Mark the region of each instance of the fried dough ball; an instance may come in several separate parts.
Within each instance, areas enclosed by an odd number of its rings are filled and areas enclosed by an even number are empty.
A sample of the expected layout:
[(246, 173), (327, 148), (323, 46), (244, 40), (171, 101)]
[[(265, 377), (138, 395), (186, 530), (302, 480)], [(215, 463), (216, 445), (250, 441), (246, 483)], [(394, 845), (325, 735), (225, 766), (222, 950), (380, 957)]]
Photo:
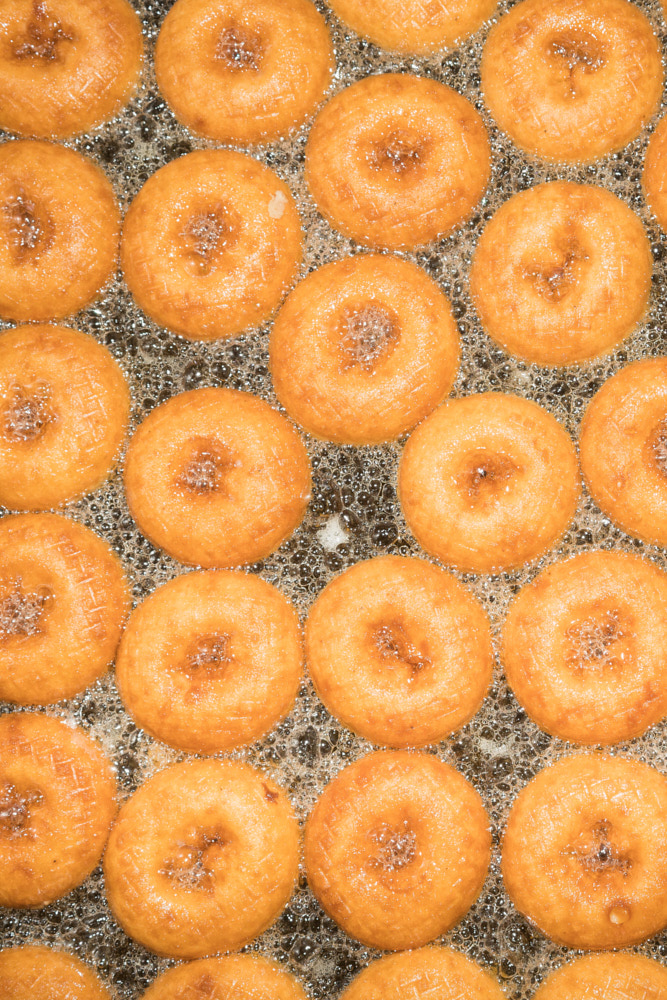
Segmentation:
[(307, 1000), (306, 995), (297, 980), (277, 963), (256, 955), (243, 954), (209, 959), (202, 959), (172, 968), (161, 974), (142, 996), (141, 1000), (185, 1000), (192, 995), (193, 1000), (201, 996), (211, 1000), (225, 1000), (232, 997), (236, 1000)]
[(250, 144), (275, 140), (305, 123), (326, 95), (336, 63), (326, 21), (309, 0), (177, 0), (165, 19), (156, 44), (155, 67), (158, 86), (180, 120), (195, 132), (218, 142)]
[(490, 151), (486, 130), (478, 113), (464, 97), (437, 81), (408, 74), (370, 75), (339, 93), (318, 113), (306, 146), (305, 179), (321, 213), (335, 229), (365, 245), (378, 248), (413, 248), (430, 242), (459, 226), (471, 213), (486, 188), (490, 174)]
[(7, 713), (0, 717), (0, 906), (41, 907), (64, 895), (83, 882), (100, 861), (116, 809), (116, 785), (110, 763), (97, 745), (79, 727), (73, 728), (56, 719), (38, 713)]
[(0, 333), (0, 503), (12, 509), (41, 510), (57, 506), (97, 488), (107, 476), (124, 439), (129, 418), (130, 398), (128, 387), (122, 372), (108, 351), (88, 335), (62, 327), (33, 325)]
[(508, 352), (538, 364), (561, 365), (574, 364), (609, 352), (632, 332), (646, 311), (651, 286), (652, 258), (649, 242), (640, 220), (626, 204), (605, 189), (557, 180), (514, 195), (500, 208), (485, 229), (475, 251), (470, 278), (471, 293), (486, 332)]
[(127, 0), (17, 0), (6, 0), (0, 7), (0, 128), (25, 136), (61, 139), (89, 129), (113, 116), (127, 101), (138, 84), (141, 69), (143, 49), (141, 23)]
[(222, 951), (239, 949), (265, 930), (276, 919), (291, 895), (298, 871), (299, 829), (286, 793), (270, 779), (244, 762), (209, 760), (191, 760), (163, 770), (144, 784), (122, 807), (113, 828), (103, 862), (109, 907), (127, 934), (156, 953), (181, 958), (198, 958)]
[(373, 962), (358, 975), (341, 995), (340, 1000), (405, 1000), (406, 996), (413, 1000), (432, 1000), (436, 997), (440, 1000), (504, 1000), (504, 995), (495, 979), (464, 955), (447, 948), (429, 947), (407, 952), (385, 956)]
[(659, 963), (641, 955), (618, 953), (606, 953), (581, 958), (561, 967), (549, 975), (534, 995), (533, 1000), (667, 1000), (667, 969)]
[(139, 427), (128, 447), (125, 465), (125, 485), (129, 509), (143, 534), (181, 562), (206, 567), (227, 567), (259, 561), (280, 545), (300, 524), (310, 497), (310, 463), (303, 443), (286, 419), (262, 400), (250, 394), (227, 389), (206, 388), (182, 393), (154, 409)]
[(653, 213), (662, 229), (667, 231), (667, 118), (663, 118), (658, 124), (650, 139), (646, 152), (642, 181), (646, 199)]
[(111, 1000), (111, 996), (95, 974), (75, 956), (40, 946), (13, 947), (0, 952), (0, 994), (4, 1000)]

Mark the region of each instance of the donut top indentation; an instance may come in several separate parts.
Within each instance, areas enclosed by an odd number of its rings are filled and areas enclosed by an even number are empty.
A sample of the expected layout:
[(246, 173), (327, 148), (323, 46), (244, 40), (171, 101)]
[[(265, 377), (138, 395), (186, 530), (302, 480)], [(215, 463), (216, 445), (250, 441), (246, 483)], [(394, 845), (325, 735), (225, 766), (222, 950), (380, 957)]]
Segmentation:
[(400, 824), (383, 823), (368, 834), (374, 845), (372, 863), (378, 870), (380, 878), (402, 871), (412, 865), (419, 857), (417, 837), (408, 820), (404, 819)]
[(215, 58), (222, 68), (233, 73), (250, 72), (259, 72), (265, 51), (265, 43), (261, 32), (252, 30), (247, 26), (233, 21), (220, 32), (215, 51)]
[(572, 289), (579, 277), (580, 265), (589, 260), (589, 256), (581, 246), (571, 228), (569, 226), (569, 231), (564, 241), (555, 247), (558, 259), (549, 263), (535, 263), (534, 260), (524, 267), (524, 274), (532, 283), (536, 291), (550, 302), (556, 303), (562, 301)]
[(424, 667), (431, 665), (431, 659), (417, 648), (409, 639), (401, 621), (379, 623), (371, 629), (371, 639), (378, 651), (380, 658), (389, 665), (400, 664), (404, 665), (408, 668), (410, 673), (409, 680), (413, 680)]
[(41, 438), (49, 425), (55, 421), (56, 417), (49, 405), (51, 390), (47, 383), (41, 383), (31, 391), (22, 386), (13, 386), (13, 395), (5, 409), (0, 427), (6, 440), (12, 443), (32, 442)]
[(37, 263), (39, 257), (53, 246), (55, 234), (53, 221), (48, 212), (28, 195), (23, 188), (19, 187), (17, 194), (3, 205), (3, 212), (7, 221), (10, 250), (15, 264)]
[(204, 675), (208, 677), (219, 675), (234, 658), (231, 652), (231, 636), (226, 633), (216, 633), (195, 638), (186, 653), (185, 663), (181, 667), (187, 675), (194, 677)]
[(667, 416), (658, 425), (649, 437), (649, 455), (651, 463), (661, 476), (667, 479)]
[(477, 452), (468, 456), (463, 470), (456, 479), (458, 489), (471, 508), (483, 507), (509, 492), (513, 481), (522, 471), (521, 467), (508, 456), (497, 453)]
[(221, 255), (233, 247), (238, 237), (238, 225), (234, 222), (228, 209), (222, 204), (217, 204), (208, 209), (193, 213), (187, 220), (180, 233), (183, 244), (182, 254), (193, 266), (195, 275), (206, 276), (219, 267)]
[(215, 889), (217, 863), (222, 853), (231, 841), (220, 829), (211, 831), (200, 831), (192, 836), (188, 841), (178, 844), (176, 853), (165, 862), (159, 873), (174, 883), (178, 889), (188, 892), (202, 892), (210, 896)]
[(623, 667), (634, 660), (633, 652), (635, 627), (628, 615), (615, 606), (605, 607), (597, 603), (590, 608), (590, 615), (573, 622), (566, 631), (565, 637), (567, 642), (566, 658), (567, 666), (576, 671)]
[(212, 438), (192, 438), (188, 443), (188, 454), (182, 465), (180, 474), (177, 479), (177, 486), (193, 496), (221, 495), (224, 491), (224, 484), (227, 472), (235, 464), (226, 448), (218, 441)]
[(566, 74), (566, 81), (570, 98), (575, 99), (579, 93), (579, 75), (592, 75), (603, 67), (606, 62), (605, 47), (599, 38), (586, 31), (562, 31), (551, 37), (546, 46), (547, 54), (557, 63), (561, 64)]
[(35, 832), (31, 830), (32, 814), (34, 807), (41, 805), (44, 799), (43, 793), (38, 788), (28, 788), (20, 791), (12, 782), (5, 782), (0, 791), (0, 835), (13, 839), (20, 837), (33, 837)]
[(597, 881), (615, 880), (628, 876), (633, 866), (631, 854), (616, 842), (612, 824), (608, 819), (602, 818), (583, 830), (571, 845), (563, 849), (562, 854), (571, 858), (581, 869), (583, 875), (592, 877)]
[(30, 60), (44, 63), (59, 61), (63, 61), (62, 43), (75, 41), (75, 35), (72, 29), (66, 29), (54, 14), (48, 13), (45, 2), (34, 2), (31, 16), (26, 27), (25, 33), (11, 40), (10, 45), (13, 58), (19, 61)]
[(47, 587), (39, 587), (34, 591), (24, 592), (20, 576), (14, 581), (13, 586), (0, 600), (0, 640), (16, 637), (29, 637), (42, 632), (44, 627), (43, 618), (48, 606), (54, 598), (53, 592)]
[(372, 143), (367, 155), (368, 164), (372, 169), (400, 177), (417, 171), (422, 165), (426, 159), (430, 144), (425, 136), (402, 130), (394, 130), (387, 136), (379, 139)]
[(340, 334), (340, 345), (343, 357), (342, 364), (343, 370), (358, 366), (368, 374), (372, 374), (382, 362), (390, 356), (400, 340), (400, 325), (397, 315), (385, 306), (374, 302), (347, 305), (343, 313)]

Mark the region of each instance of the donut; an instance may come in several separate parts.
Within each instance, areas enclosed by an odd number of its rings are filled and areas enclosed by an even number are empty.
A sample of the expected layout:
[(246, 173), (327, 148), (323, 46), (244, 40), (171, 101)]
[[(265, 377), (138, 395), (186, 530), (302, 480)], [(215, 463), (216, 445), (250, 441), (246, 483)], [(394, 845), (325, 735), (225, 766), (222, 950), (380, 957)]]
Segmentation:
[(642, 558), (621, 552), (595, 551), (552, 565), (526, 586), (512, 604), (503, 629), (502, 658), (508, 683), (531, 718), (548, 733), (579, 744), (611, 744), (638, 736), (667, 715), (667, 575)]
[(152, 777), (123, 805), (111, 833), (104, 860), (107, 900), (114, 916), (128, 935), (158, 954), (182, 958), (200, 958), (216, 952), (239, 949), (267, 928), (284, 908), (292, 892), (298, 870), (300, 830), (285, 792), (268, 777), (243, 762), (198, 759), (178, 764)]
[(309, 0), (178, 0), (166, 16), (156, 44), (155, 67), (158, 86), (179, 119), (194, 132), (218, 142), (250, 144), (275, 140), (306, 122), (324, 98), (336, 63), (326, 22)]
[(61, 327), (33, 325), (0, 333), (0, 504), (13, 509), (40, 510), (58, 506), (97, 488), (105, 479), (124, 439), (129, 418), (130, 396), (125, 378), (107, 349), (85, 334)]
[(470, 277), (471, 294), (485, 331), (508, 352), (537, 364), (570, 365), (607, 353), (635, 329), (647, 309), (651, 285), (652, 257), (649, 242), (639, 218), (622, 200), (604, 189), (556, 180), (515, 195), (500, 208), (485, 229), (475, 251)]
[(75, 956), (41, 946), (11, 947), (0, 952), (0, 994), (4, 1000), (62, 1000), (111, 1000), (110, 994), (95, 974)]
[(438, 0), (434, 3), (425, 3), (421, 0), (385, 0), (381, 8), (375, 7), (366, 0), (330, 0), (330, 6), (341, 20), (355, 31), (384, 49), (405, 54), (426, 55), (451, 48), (474, 32), (492, 15), (497, 5), (497, 0)]
[(502, 130), (521, 148), (545, 160), (574, 163), (592, 161), (623, 148), (637, 136), (659, 106), (664, 86), (660, 44), (646, 16), (629, 0), (523, 0), (507, 12), (491, 30), (482, 55), (481, 68), (482, 87), (486, 104)]
[(667, 545), (667, 358), (658, 357), (635, 362), (626, 366), (605, 382), (589, 404), (582, 422), (580, 440), (580, 458), (583, 475), (592, 496), (604, 513), (629, 534), (652, 544)]
[(667, 969), (658, 962), (641, 955), (617, 953), (606, 953), (580, 958), (552, 972), (535, 993), (533, 1000), (650, 1000), (667, 1000)]
[(29, 137), (61, 139), (89, 129), (113, 116), (129, 98), (136, 87), (140, 76), (143, 50), (141, 23), (127, 0), (64, 0), (13, 0), (0, 8), (0, 128)]
[(64, 517), (47, 513), (14, 515), (0, 519), (0, 699), (23, 705), (47, 705), (78, 694), (104, 674), (114, 657), (122, 628), (130, 608), (129, 586), (119, 560), (108, 544), (91, 531)]
[(482, 119), (469, 102), (457, 92), (436, 81), (407, 74), (385, 74), (366, 77), (335, 96), (317, 116), (306, 146), (305, 175), (308, 187), (322, 215), (337, 230), (360, 243), (375, 248), (410, 249), (432, 241), (459, 226), (469, 216), (485, 191), (490, 175), (490, 147)]
[(413, 263), (393, 256), (364, 254), (330, 263), (312, 273), (292, 291), (278, 313), (270, 335), (270, 364), (276, 395), (291, 417), (311, 434), (329, 440), (357, 445), (387, 442), (412, 428), (446, 396), (454, 383), (459, 361), (459, 337), (449, 304), (433, 280)]
[(310, 464), (304, 445), (289, 423), (261, 399), (237, 390), (205, 388), (182, 393), (154, 409), (139, 427), (128, 447), (124, 471), (127, 502), (138, 527), (151, 541), (182, 562), (207, 567), (226, 567), (256, 562), (271, 553), (300, 524), (310, 497)]
[(122, 639), (116, 662), (116, 680), (123, 702), (139, 726), (157, 738), (180, 749), (198, 753), (226, 751), (257, 740), (287, 714), (297, 694), (301, 677), (302, 653), (298, 616), (289, 601), (274, 587), (257, 576), (226, 571), (182, 575), (159, 588), (133, 612)]
[(494, 978), (483, 970), (473, 961), (452, 949), (440, 947), (428, 947), (412, 951), (385, 956), (373, 962), (361, 972), (341, 995), (340, 1000), (404, 1000), (408, 997), (412, 1000), (468, 1000), (505, 1000), (504, 995)]
[(491, 841), (488, 818), (477, 791), (453, 768), (433, 756), (402, 751), (372, 753), (343, 769), (325, 789), (307, 820), (304, 842), (304, 859), (309, 885), (325, 911), (352, 937), (369, 946), (385, 950), (401, 950), (424, 945), (453, 927), (469, 909), (482, 889), (489, 863)]
[(25, 140), (0, 144), (0, 318), (20, 322), (60, 319), (88, 305), (115, 271), (118, 250), (120, 225), (119, 209), (109, 181), (95, 165), (71, 149), (44, 142)]
[(120, 256), (124, 277), (138, 305), (155, 322), (191, 340), (209, 341), (235, 335), (266, 320), (277, 308), (294, 279), (302, 254), (302, 233), (298, 211), (287, 185), (271, 170), (247, 155), (228, 150), (199, 150), (172, 161), (151, 176), (131, 204), (124, 222)]
[(479, 709), (492, 679), (493, 659), (489, 622), (479, 602), (453, 576), (422, 560), (389, 556), (358, 563), (330, 582), (312, 606), (306, 625), (306, 653), (309, 670), (317, 693), (331, 713), (358, 734), (374, 742), (395, 747), (421, 746), (439, 741), (469, 721)]
[(100, 861), (116, 809), (116, 784), (110, 764), (98, 746), (77, 727), (70, 727), (60, 720), (36, 713), (16, 712), (0, 716), (0, 905), (15, 907), (41, 907), (64, 895), (83, 882)]
[(142, 996), (141, 1000), (180, 1000), (206, 998), (213, 1000), (232, 997), (236, 1000), (307, 1000), (305, 993), (295, 978), (277, 963), (256, 955), (243, 954), (209, 959), (202, 959), (172, 968), (161, 974)]
[(665, 181), (667, 177), (667, 163), (665, 158), (667, 154), (667, 118), (663, 118), (658, 124), (649, 141), (645, 157), (642, 181), (645, 197), (653, 214), (663, 230), (667, 230), (667, 185)]
[(644, 940), (667, 926), (667, 779), (650, 765), (617, 757), (578, 754), (545, 768), (522, 790), (512, 807), (504, 835), (501, 866), (505, 886), (514, 905), (546, 936), (566, 947), (596, 950), (628, 947)]
[(485, 393), (447, 401), (418, 426), (408, 440), (399, 467), (399, 497), (407, 523), (424, 550), (445, 563), (471, 573), (493, 573), (516, 568), (542, 554), (558, 540), (574, 516), (580, 491), (576, 452), (570, 437), (551, 415), (527, 399), (498, 393)]

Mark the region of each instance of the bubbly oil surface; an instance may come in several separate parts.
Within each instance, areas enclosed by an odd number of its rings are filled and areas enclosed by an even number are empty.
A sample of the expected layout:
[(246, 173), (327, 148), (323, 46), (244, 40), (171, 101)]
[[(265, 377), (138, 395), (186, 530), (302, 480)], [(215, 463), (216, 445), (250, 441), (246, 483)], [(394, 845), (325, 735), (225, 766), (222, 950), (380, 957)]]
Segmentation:
[[(451, 236), (405, 257), (421, 265), (450, 298), (462, 338), (462, 362), (453, 395), (491, 390), (517, 394), (546, 407), (576, 440), (586, 403), (603, 382), (630, 360), (667, 353), (666, 315), (667, 240), (652, 219), (642, 196), (640, 177), (648, 136), (660, 116), (624, 151), (582, 168), (547, 166), (519, 152), (494, 126), (482, 100), (478, 65), (489, 24), (454, 51), (424, 59), (386, 54), (344, 29), (323, 3), (317, 2), (333, 33), (338, 61), (332, 93), (373, 72), (408, 72), (429, 76), (456, 88), (476, 105), (491, 133), (494, 171), (488, 192), (469, 221)], [(653, 288), (649, 312), (635, 334), (607, 358), (567, 369), (531, 365), (508, 356), (483, 333), (468, 293), (470, 258), (485, 223), (512, 193), (558, 177), (603, 186), (620, 196), (639, 214), (648, 231), (654, 259)], [(528, 998), (547, 972), (575, 953), (550, 943), (517, 914), (504, 891), (499, 874), (499, 842), (514, 796), (538, 770), (576, 748), (543, 733), (526, 718), (497, 668), (493, 688), (471, 724), (429, 751), (459, 768), (481, 793), (493, 823), (494, 859), (480, 898), (459, 925), (443, 939), (498, 975), (509, 997)], [(389, 553), (424, 556), (402, 519), (396, 491), (397, 466), (403, 443), (359, 448), (329, 444), (306, 437), (314, 476), (313, 497), (303, 524), (278, 551), (252, 569), (293, 599), (303, 617), (323, 586), (337, 573), (361, 559)], [(218, 344), (189, 343), (145, 318), (118, 276), (99, 302), (67, 321), (109, 347), (130, 380), (134, 400), (133, 427), (158, 404), (187, 389), (222, 385), (255, 393), (277, 407), (268, 368), (268, 324)], [(99, 868), (78, 890), (39, 911), (0, 910), (0, 934), (3, 946), (36, 943), (71, 949), (95, 967), (117, 998), (138, 998), (159, 972), (171, 965), (126, 938), (106, 907), (103, 875)], [(169, 3), (164, 0), (132, 0), (143, 21), (148, 56), (141, 90), (115, 120), (67, 144), (91, 157), (109, 175), (124, 210), (151, 174), (162, 165), (192, 150), (215, 146), (180, 127), (158, 93), (152, 71), (152, 48)], [(291, 715), (262, 741), (233, 755), (263, 768), (287, 789), (302, 820), (336, 771), (374, 748), (332, 720), (306, 680)], [(321, 910), (302, 879), (289, 905), (273, 927), (247, 948), (284, 962), (314, 998), (337, 997), (356, 972), (378, 953), (348, 939)], [(111, 673), (78, 697), (45, 710), (79, 725), (100, 741), (115, 763), (123, 799), (160, 768), (185, 757), (138, 730), (122, 706)], [(613, 548), (642, 554), (667, 570), (665, 552), (632, 539), (613, 526), (585, 493), (564, 540), (541, 561), (497, 577), (459, 575), (482, 601), (498, 633), (513, 594), (549, 562), (596, 548)], [(137, 602), (186, 568), (155, 549), (136, 529), (125, 501), (118, 471), (105, 486), (63, 512), (105, 537), (119, 554), (132, 581)], [(308, 125), (288, 140), (257, 148), (251, 153), (285, 180), (297, 200), (306, 239), (302, 274), (358, 250), (352, 242), (335, 233), (318, 214), (305, 188), (303, 170)], [(667, 769), (663, 724), (645, 736), (611, 750)], [(667, 30), (658, 0), (636, 0), (665, 45)], [(667, 933), (636, 949), (644, 954), (667, 960)]]

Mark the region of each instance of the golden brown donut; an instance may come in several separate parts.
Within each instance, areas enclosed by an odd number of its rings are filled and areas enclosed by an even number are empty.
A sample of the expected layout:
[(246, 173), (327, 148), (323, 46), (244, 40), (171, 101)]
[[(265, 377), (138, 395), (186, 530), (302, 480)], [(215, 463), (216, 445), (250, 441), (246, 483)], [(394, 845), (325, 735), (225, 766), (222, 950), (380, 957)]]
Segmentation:
[(122, 628), (130, 608), (129, 587), (119, 559), (106, 542), (91, 531), (68, 519), (54, 514), (22, 514), (0, 519), (0, 698), (23, 705), (46, 705), (76, 695), (101, 676), (113, 660)]
[(550, 734), (581, 744), (611, 744), (638, 736), (667, 715), (667, 574), (641, 558), (622, 552), (594, 551), (551, 565), (519, 593), (511, 606), (503, 629), (502, 658), (508, 683), (532, 719)]
[(0, 906), (41, 907), (66, 894), (85, 879), (100, 861), (116, 809), (116, 785), (110, 763), (100, 749), (81, 729), (44, 715), (24, 712), (0, 715)]
[(26, 140), (0, 144), (0, 318), (19, 322), (60, 319), (84, 307), (93, 300), (114, 271), (118, 253), (120, 214), (111, 185), (99, 168), (76, 152), (50, 143)]
[(172, 161), (151, 176), (132, 203), (124, 221), (121, 256), (124, 277), (138, 304), (154, 321), (187, 338), (206, 341), (233, 336), (270, 318), (292, 283), (302, 256), (302, 235), (299, 214), (287, 185), (271, 170), (247, 155), (228, 150), (199, 150)]
[(469, 102), (457, 92), (431, 79), (405, 74), (385, 74), (366, 77), (335, 96), (317, 116), (306, 146), (305, 179), (321, 213), (335, 229), (367, 246), (381, 248), (413, 248), (432, 241), (460, 225), (469, 216), (485, 190), (490, 174), (490, 148), (482, 119)]
[(399, 470), (399, 497), (408, 525), (423, 548), (444, 563), (473, 573), (493, 573), (517, 567), (539, 556), (556, 542), (574, 516), (580, 491), (576, 451), (570, 437), (551, 415), (527, 399), (496, 393), (486, 393), (446, 401), (415, 430), (406, 444)]
[(641, 955), (622, 953), (605, 953), (583, 957), (563, 966), (550, 974), (535, 993), (533, 1000), (667, 1000), (667, 969), (658, 962)]
[(292, 418), (312, 434), (338, 443), (373, 444), (393, 439), (413, 427), (444, 398), (453, 385), (459, 361), (459, 337), (449, 304), (434, 281), (411, 262), (387, 255), (365, 254), (340, 260), (313, 271), (290, 294), (277, 315), (270, 337), (271, 372), (277, 397)]
[(477, 1000), (504, 1000), (504, 995), (495, 979), (464, 955), (447, 948), (437, 947), (429, 947), (387, 956), (374, 961), (359, 974), (341, 995), (340, 1000), (404, 1000), (408, 997), (412, 1000)]
[(144, 784), (122, 807), (111, 833), (104, 860), (105, 881), (109, 906), (126, 933), (156, 953), (181, 958), (198, 958), (222, 951), (239, 949), (266, 929), (276, 918), (290, 898), (298, 871), (299, 829), (287, 796), (271, 779), (243, 762), (210, 760), (191, 760), (163, 770)]
[(93, 971), (72, 955), (40, 946), (11, 947), (0, 952), (0, 994), (4, 1000), (111, 1000), (111, 996)]
[(161, 974), (142, 996), (141, 1000), (195, 1000), (200, 998), (208, 1000), (247, 1000), (306, 1000), (306, 995), (297, 980), (277, 963), (257, 955), (241, 954), (220, 958), (202, 959), (172, 968)]
[(273, 586), (255, 575), (218, 571), (183, 575), (158, 588), (132, 615), (121, 640), (116, 663), (116, 681), (123, 701), (137, 723), (155, 737), (184, 750), (199, 753), (226, 751), (260, 738), (288, 712), (298, 692), (302, 669), (302, 649), (298, 616), (289, 601)]
[(310, 497), (310, 463), (303, 443), (284, 417), (259, 398), (235, 390), (206, 388), (180, 394), (154, 409), (137, 430), (129, 445), (125, 465), (125, 486), (129, 508), (141, 531), (154, 543), (182, 562), (207, 567), (227, 567), (259, 561), (280, 545), (300, 524)]
[(502, 873), (506, 888), (516, 908), (552, 940), (569, 947), (595, 950), (627, 947), (646, 939), (667, 926), (667, 780), (659, 771), (645, 764), (616, 757), (580, 754), (563, 759), (541, 771), (520, 793), (510, 813), (503, 840)]
[(381, 6), (376, 6), (367, 0), (330, 0), (330, 6), (343, 22), (382, 48), (406, 54), (424, 55), (452, 47), (478, 29), (485, 20), (491, 16), (497, 5), (497, 0), (439, 0), (425, 4), (422, 0), (385, 0)]
[(642, 181), (645, 196), (650, 208), (662, 229), (667, 230), (667, 118), (663, 118), (658, 124), (649, 141), (645, 157)]
[(660, 45), (645, 14), (635, 4), (624, 0), (523, 0), (511, 8), (491, 30), (481, 60), (482, 85), (487, 106), (498, 123), (519, 147), (546, 160), (569, 162), (589, 162), (622, 148), (635, 138), (660, 105), (663, 83)]
[(108, 351), (88, 335), (62, 327), (33, 325), (0, 333), (0, 504), (13, 509), (41, 510), (56, 506), (97, 488), (105, 479), (116, 457), (126, 433), (130, 404), (129, 390), (122, 372)]
[(471, 293), (486, 332), (512, 354), (540, 364), (565, 365), (577, 363), (607, 353), (633, 331), (645, 312), (650, 292), (652, 257), (649, 242), (639, 218), (625, 203), (605, 189), (557, 180), (514, 195), (500, 208), (485, 229), (475, 251), (470, 277)]
[(26, 136), (41, 138), (64, 138), (87, 130), (114, 115), (135, 90), (140, 76), (143, 49), (141, 23), (127, 0), (6, 0), (0, 6), (0, 128)]
[(177, 0), (165, 18), (156, 44), (155, 67), (158, 86), (180, 120), (195, 132), (217, 141), (247, 144), (274, 140), (294, 130), (311, 116), (327, 92), (336, 62), (325, 20), (308, 0)]
[(647, 542), (667, 546), (667, 358), (657, 357), (635, 362), (626, 366), (605, 382), (589, 404), (581, 426), (580, 453), (582, 472), (593, 498), (603, 511), (626, 532)]
[(327, 787), (309, 816), (305, 829), (304, 858), (310, 887), (325, 910), (348, 934), (369, 946), (386, 950), (399, 950), (421, 946), (447, 931), (463, 917), (481, 891), (489, 863), (491, 842), (488, 818), (477, 791), (453, 768), (428, 754), (397, 751), (372, 753), (343, 769)]
[(374, 742), (396, 747), (421, 746), (439, 741), (469, 721), (481, 705), (492, 678), (493, 654), (488, 620), (479, 602), (453, 576), (422, 560), (389, 556), (360, 562), (330, 582), (312, 606), (306, 625), (306, 653), (309, 670), (318, 694), (331, 713), (356, 732)]

